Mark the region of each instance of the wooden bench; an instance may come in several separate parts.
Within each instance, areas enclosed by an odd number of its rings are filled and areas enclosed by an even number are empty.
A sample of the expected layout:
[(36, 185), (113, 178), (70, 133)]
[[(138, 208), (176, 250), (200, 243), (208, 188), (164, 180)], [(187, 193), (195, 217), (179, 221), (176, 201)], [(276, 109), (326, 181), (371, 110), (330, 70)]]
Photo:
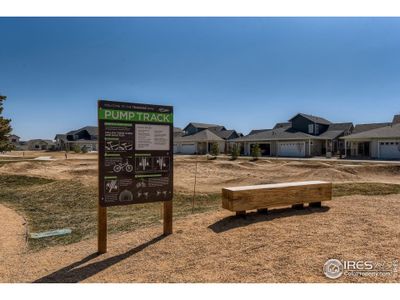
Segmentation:
[(306, 181), (302, 182), (295, 182), (259, 185), (225, 188), (222, 189), (222, 207), (234, 212), (238, 215), (244, 215), (247, 210), (252, 210), (256, 209), (260, 212), (267, 212), (268, 208), (292, 205), (292, 207), (298, 209), (303, 208), (305, 203), (309, 203), (310, 207), (321, 207), (321, 201), (328, 201), (332, 199), (332, 183), (321, 181)]

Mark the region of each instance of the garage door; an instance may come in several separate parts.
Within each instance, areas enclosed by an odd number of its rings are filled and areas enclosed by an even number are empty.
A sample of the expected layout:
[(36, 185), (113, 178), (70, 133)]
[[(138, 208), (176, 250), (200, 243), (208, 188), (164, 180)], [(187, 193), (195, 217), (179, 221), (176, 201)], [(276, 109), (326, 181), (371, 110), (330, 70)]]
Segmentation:
[(181, 153), (186, 154), (193, 154), (197, 151), (196, 150), (195, 144), (182, 144), (181, 149)]
[(297, 157), (304, 157), (305, 155), (305, 143), (303, 142), (284, 142), (282, 143), (278, 143), (278, 156)]
[(387, 141), (383, 142), (380, 142), (379, 148), (380, 154), (380, 158), (383, 159), (400, 159), (400, 141)]

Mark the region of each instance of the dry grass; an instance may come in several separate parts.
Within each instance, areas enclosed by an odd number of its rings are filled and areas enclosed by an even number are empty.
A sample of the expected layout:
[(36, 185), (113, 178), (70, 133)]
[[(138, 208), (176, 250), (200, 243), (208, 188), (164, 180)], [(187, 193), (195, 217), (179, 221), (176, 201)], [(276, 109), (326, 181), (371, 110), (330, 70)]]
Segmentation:
[[(29, 239), (30, 249), (37, 250), (58, 244), (67, 244), (76, 242), (96, 235), (96, 214), (97, 190), (95, 186), (89, 187), (83, 184), (78, 180), (53, 180), (42, 178), (17, 175), (2, 175), (0, 179), (0, 202), (12, 207), (27, 218), (30, 232), (38, 232), (63, 228), (72, 228), (72, 235), (40, 239)], [(153, 224), (161, 224), (162, 203), (151, 203), (146, 204), (133, 205), (108, 208), (109, 228), (109, 233), (128, 231)], [(198, 213), (217, 208), (220, 204), (219, 195), (212, 194), (208, 195), (196, 195), (193, 212)], [(174, 217), (178, 218), (192, 213), (192, 195), (186, 194), (176, 194), (174, 198)]]

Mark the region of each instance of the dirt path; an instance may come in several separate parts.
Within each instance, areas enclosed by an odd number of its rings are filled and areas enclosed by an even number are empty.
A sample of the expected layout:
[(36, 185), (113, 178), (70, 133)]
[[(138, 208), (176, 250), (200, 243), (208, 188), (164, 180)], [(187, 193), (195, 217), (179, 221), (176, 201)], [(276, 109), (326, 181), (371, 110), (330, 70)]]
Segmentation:
[(25, 236), (25, 220), (13, 210), (5, 206), (0, 204), (0, 282), (16, 282), (21, 275), (21, 271), (23, 266), (23, 256), (26, 249)]
[[(24, 270), (20, 270), (18, 281), (23, 282), (333, 282), (323, 275), (322, 268), (327, 259), (332, 258), (354, 260), (392, 261), (400, 258), (400, 200), (398, 194), (388, 196), (352, 196), (336, 198), (321, 208), (307, 208), (301, 211), (286, 209), (277, 209), (266, 215), (251, 213), (245, 219), (232, 217), (232, 213), (222, 210), (215, 212), (199, 214), (178, 220), (174, 223), (174, 234), (166, 237), (160, 236), (161, 226), (148, 227), (131, 232), (109, 236), (109, 252), (104, 255), (96, 256), (96, 239), (88, 239), (72, 245), (52, 247), (35, 253), (27, 253)], [(344, 276), (334, 282), (399, 282), (399, 277), (373, 277), (365, 278)]]

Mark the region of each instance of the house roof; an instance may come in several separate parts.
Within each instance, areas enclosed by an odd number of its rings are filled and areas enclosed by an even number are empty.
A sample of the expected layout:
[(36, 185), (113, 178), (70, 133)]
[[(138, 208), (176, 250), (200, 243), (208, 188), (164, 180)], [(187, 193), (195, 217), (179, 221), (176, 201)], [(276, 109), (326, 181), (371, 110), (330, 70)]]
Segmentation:
[(327, 139), (334, 139), (338, 137), (342, 134), (343, 134), (344, 130), (328, 130), (318, 136), (318, 138)]
[(230, 138), (231, 135), (235, 133), (237, 134), (238, 133), (234, 130), (221, 130), (218, 128), (213, 127), (208, 129), (209, 130), (221, 138), (225, 140)]
[(276, 129), (265, 131), (231, 140), (233, 142), (246, 142), (257, 141), (278, 140), (287, 140), (310, 139), (321, 139), (317, 136), (310, 135), (300, 131), (296, 131), (290, 128), (280, 128)]
[(67, 139), (67, 135), (65, 134), (56, 134), (55, 138), (54, 139), (54, 140), (58, 140), (57, 139), (66, 141)]
[(337, 138), (341, 135), (346, 131), (351, 129), (353, 126), (354, 125), (350, 122), (346, 122), (348, 123), (334, 123), (330, 124), (327, 130), (318, 136), (319, 138), (326, 139), (333, 139)]
[(194, 127), (199, 128), (207, 128), (214, 127), (218, 127), (221, 125), (212, 124), (202, 123), (192, 122), (187, 125), (191, 125), (190, 124)]
[(377, 128), (366, 131), (351, 134), (342, 138), (346, 139), (368, 139), (383, 138), (381, 139), (388, 138), (400, 138), (400, 124), (393, 124), (395, 125), (391, 125)]
[(248, 135), (251, 135), (266, 131), (269, 131), (273, 129), (253, 129), (253, 131), (252, 129)]
[(98, 127), (96, 126), (86, 126), (77, 130), (73, 130), (66, 133), (66, 135), (73, 135), (81, 131), (85, 130), (92, 136), (98, 136)]
[(53, 145), (54, 143), (54, 141), (46, 139), (34, 139), (26, 141), (29, 143), (43, 142), (46, 143), (50, 145)]
[(321, 117), (310, 115), (302, 113), (299, 113), (297, 114), (288, 121), (291, 121), (296, 117), (300, 115), (301, 116), (313, 122), (320, 124), (327, 125), (331, 124), (331, 122)]
[(209, 128), (216, 127), (224, 128), (225, 127), (220, 125), (214, 124), (200, 123), (194, 122), (192, 122), (188, 124), (184, 129), (184, 130), (190, 125), (191, 125), (196, 128), (205, 129)]
[(350, 130), (353, 125), (353, 123), (351, 122), (346, 122), (344, 123), (333, 123), (329, 125), (328, 130), (329, 131), (335, 131), (340, 130), (344, 131), (346, 130)]
[(281, 123), (276, 123), (274, 127), (273, 128), (273, 129), (282, 128), (287, 128), (291, 127), (292, 123), (291, 125), (291, 122), (279, 122)]
[(184, 135), (184, 131), (180, 128), (176, 127), (173, 127), (173, 136), (175, 137), (182, 136)]
[(387, 122), (385, 123), (372, 123), (360, 124), (356, 124), (353, 131), (353, 134), (362, 132), (367, 131), (374, 129), (383, 127), (391, 125), (393, 123), (389, 123)]
[(179, 137), (174, 137), (174, 142), (213, 142), (224, 141), (223, 139), (208, 129), (206, 129), (192, 135), (188, 135)]

